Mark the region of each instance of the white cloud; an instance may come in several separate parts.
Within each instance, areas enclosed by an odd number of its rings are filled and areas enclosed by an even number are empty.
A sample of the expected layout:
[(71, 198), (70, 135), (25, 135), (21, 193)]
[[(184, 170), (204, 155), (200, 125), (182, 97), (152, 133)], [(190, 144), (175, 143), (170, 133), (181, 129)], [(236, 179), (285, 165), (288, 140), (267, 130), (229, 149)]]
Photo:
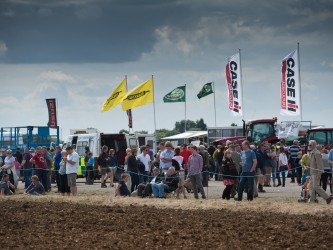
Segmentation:
[(54, 82), (61, 82), (74, 83), (77, 81), (70, 75), (66, 74), (61, 71), (47, 71), (42, 73), (38, 76), (38, 80), (39, 79), (43, 81)]
[(0, 40), (0, 58), (5, 56), (8, 50), (8, 47), (7, 47), (5, 42)]

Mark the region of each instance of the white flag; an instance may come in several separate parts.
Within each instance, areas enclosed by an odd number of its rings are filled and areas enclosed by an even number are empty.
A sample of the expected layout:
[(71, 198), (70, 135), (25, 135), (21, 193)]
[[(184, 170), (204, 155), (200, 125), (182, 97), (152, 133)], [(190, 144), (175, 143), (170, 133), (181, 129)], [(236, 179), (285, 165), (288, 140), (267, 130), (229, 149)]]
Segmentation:
[(281, 100), (281, 108), (280, 115), (288, 115), (295, 116), (300, 115), (301, 104), (300, 101), (300, 90), (299, 73), (298, 56), (298, 52), (299, 51), (295, 50), (284, 58), (281, 63), (282, 63), (282, 79), (280, 88)]
[(241, 78), (240, 71), (241, 73), (240, 64), (240, 57), (239, 53), (238, 53), (228, 58), (227, 57), (227, 62), (225, 71), (226, 77), (226, 81), (228, 89), (228, 97), (229, 103), (228, 107), (232, 114), (236, 116), (240, 116), (243, 114), (242, 109), (243, 109), (242, 100), (242, 95), (241, 97), (242, 92), (241, 88), (242, 88)]

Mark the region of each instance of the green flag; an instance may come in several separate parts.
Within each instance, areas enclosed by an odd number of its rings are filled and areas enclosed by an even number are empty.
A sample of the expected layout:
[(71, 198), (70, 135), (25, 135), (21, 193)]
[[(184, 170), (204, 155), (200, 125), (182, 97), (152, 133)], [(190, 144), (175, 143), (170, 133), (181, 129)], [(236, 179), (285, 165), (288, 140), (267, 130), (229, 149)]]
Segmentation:
[(203, 96), (204, 97), (210, 94), (214, 93), (212, 86), (213, 83), (211, 81), (210, 83), (206, 83), (202, 88), (200, 92), (199, 92), (197, 96), (200, 100)]
[(181, 86), (176, 88), (164, 96), (163, 101), (166, 102), (185, 102), (186, 96), (186, 86)]

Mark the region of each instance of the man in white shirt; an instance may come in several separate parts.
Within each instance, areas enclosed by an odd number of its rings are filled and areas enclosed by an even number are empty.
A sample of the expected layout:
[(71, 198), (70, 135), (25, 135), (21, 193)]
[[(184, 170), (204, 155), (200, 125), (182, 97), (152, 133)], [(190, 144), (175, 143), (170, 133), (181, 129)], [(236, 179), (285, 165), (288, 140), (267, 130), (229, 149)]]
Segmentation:
[(145, 147), (147, 146), (143, 146), (141, 147), (141, 151), (142, 153), (137, 157), (145, 166), (145, 171), (140, 173), (139, 178), (140, 179), (140, 183), (144, 182), (148, 182), (148, 176), (150, 175), (151, 169), (151, 159), (149, 153), (149, 148)]
[(66, 171), (68, 182), (72, 195), (75, 196), (77, 195), (77, 190), (76, 181), (79, 163), (80, 158), (79, 156), (74, 150), (72, 146), (70, 146), (66, 148), (66, 150), (68, 154), (67, 158), (65, 159), (66, 165)]

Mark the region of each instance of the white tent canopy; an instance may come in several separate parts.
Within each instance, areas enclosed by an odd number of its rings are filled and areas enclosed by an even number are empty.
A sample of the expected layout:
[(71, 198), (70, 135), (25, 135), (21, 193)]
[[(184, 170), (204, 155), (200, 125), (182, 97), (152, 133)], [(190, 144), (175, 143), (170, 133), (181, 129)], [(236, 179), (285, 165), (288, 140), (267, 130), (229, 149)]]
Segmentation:
[(208, 131), (188, 131), (183, 133), (171, 136), (162, 138), (164, 140), (172, 140), (187, 139), (197, 137), (207, 137), (208, 135)]

